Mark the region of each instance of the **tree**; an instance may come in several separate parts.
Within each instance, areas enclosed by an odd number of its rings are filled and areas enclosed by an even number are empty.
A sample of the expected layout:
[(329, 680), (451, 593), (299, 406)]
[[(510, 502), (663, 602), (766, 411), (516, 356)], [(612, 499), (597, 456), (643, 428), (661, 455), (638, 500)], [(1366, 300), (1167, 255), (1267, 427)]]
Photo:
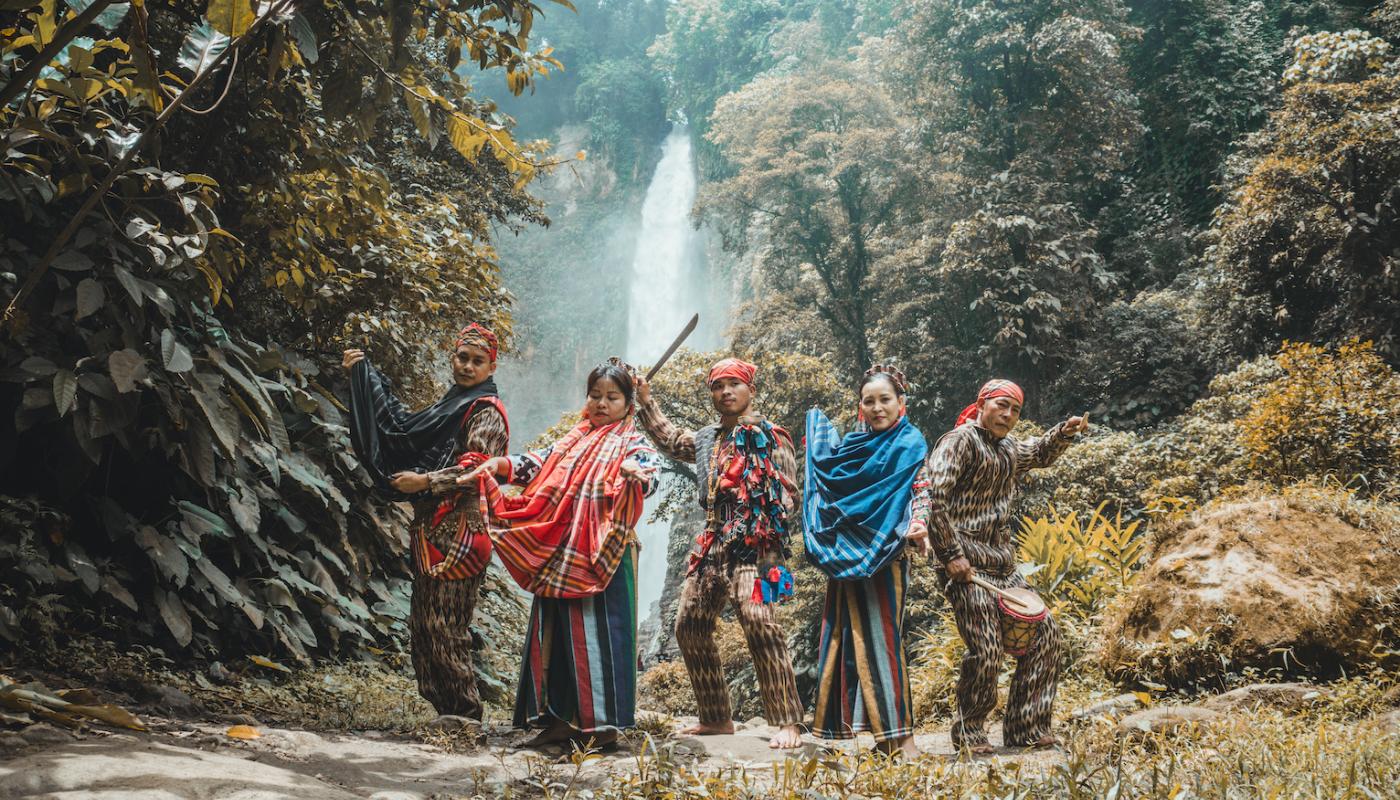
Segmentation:
[(1032, 381), (1061, 362), (1068, 336), (1116, 282), (1100, 250), (1096, 217), (1120, 189), (1119, 177), (1142, 131), (1122, 47), (1137, 35), (1116, 0), (1065, 5), (1057, 2), (988, 3), (965, 0), (926, 0), (915, 5), (896, 30), (889, 59), (891, 87), (924, 122), (924, 144), (937, 158), (940, 174), (965, 201), (940, 222), (946, 232), (924, 258), (949, 293), (970, 297), (979, 352), (988, 363), (1023, 375)]
[(857, 79), (851, 70), (832, 63), (791, 75), (763, 76), (718, 102), (708, 136), (733, 168), (731, 176), (706, 186), (697, 204), (698, 213), (719, 223), (727, 247), (743, 250), (754, 232), (764, 241), (756, 257), (761, 274), (760, 298), (770, 292), (783, 292), (794, 305), (814, 307), (830, 334), (843, 376), (858, 377), (873, 360), (870, 332), (877, 288), (871, 279), (873, 269), (889, 239), (906, 173), (899, 168), (899, 135), (905, 123), (879, 86)]
[(1357, 32), (1305, 36), (1295, 42), (1295, 61), (1284, 74), (1291, 83), (1265, 128), (1249, 138), (1227, 171), (1230, 198), (1217, 210), (1208, 257), (1218, 272), (1213, 290), (1221, 324), (1219, 335), (1236, 353), (1255, 354), (1286, 340), (1339, 341), (1354, 335), (1373, 340), (1380, 351), (1392, 359), (1400, 354), (1397, 321), (1400, 317), (1400, 229), (1400, 133), (1390, 121), (1400, 100), (1400, 81), (1393, 63), (1387, 64), (1389, 43)]
[[(60, 628), (99, 628), (120, 617), (123, 636), (197, 653), (355, 654), (402, 639), (408, 586), (402, 511), (369, 496), (366, 477), (351, 453), (326, 349), (371, 340), (377, 361), (422, 396), (431, 390), (432, 347), (468, 313), (506, 327), (509, 318), (487, 238), (493, 221), (517, 225), (540, 218), (524, 188), (546, 165), (454, 70), (464, 62), (506, 73), (512, 90), (522, 91), (555, 61), (527, 47), (537, 5), (469, 0), (431, 5), (325, 3), (298, 13), (284, 0), (258, 6), (245, 0), (210, 0), (203, 19), (178, 3), (42, 2), (22, 6), (0, 61), (0, 125), (9, 147), (0, 166), (1, 300), (9, 304), (0, 346), (1, 481), (4, 508), (0, 514), (0, 635), (16, 634), (15, 622), (63, 606), (73, 611)], [(518, 602), (501, 592), (489, 618), (518, 616)], [(90, 602), (99, 593), (121, 604)]]

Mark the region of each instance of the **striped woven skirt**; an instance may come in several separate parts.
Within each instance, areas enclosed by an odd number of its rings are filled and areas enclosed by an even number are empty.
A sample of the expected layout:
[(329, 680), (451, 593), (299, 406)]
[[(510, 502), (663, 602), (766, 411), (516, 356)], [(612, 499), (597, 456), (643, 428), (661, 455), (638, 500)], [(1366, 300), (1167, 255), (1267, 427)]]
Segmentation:
[(636, 546), (631, 544), (604, 592), (580, 599), (533, 598), (514, 712), (514, 724), (517, 728), (544, 727), (555, 717), (586, 733), (629, 728), (635, 725), (637, 658)]
[(870, 578), (853, 581), (829, 580), (820, 638), (821, 669), (814, 723), (824, 739), (852, 739), (857, 731), (872, 731), (877, 741), (902, 738), (913, 733), (913, 712), (903, 635), (904, 602), (908, 583), (909, 560), (901, 556)]

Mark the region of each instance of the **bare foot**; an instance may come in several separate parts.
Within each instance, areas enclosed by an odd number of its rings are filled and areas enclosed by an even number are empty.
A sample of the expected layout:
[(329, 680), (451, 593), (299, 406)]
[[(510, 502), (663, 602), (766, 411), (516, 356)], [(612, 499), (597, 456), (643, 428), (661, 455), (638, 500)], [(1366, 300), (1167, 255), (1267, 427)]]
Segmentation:
[(522, 748), (537, 748), (547, 745), (566, 741), (576, 732), (571, 726), (561, 720), (552, 720), (548, 727), (529, 740), (518, 746)]
[(877, 742), (876, 750), (891, 757), (917, 758), (919, 752), (912, 735)]
[(964, 750), (974, 756), (992, 755), (996, 749), (989, 743), (981, 743), (970, 745), (962, 745), (960, 749)]
[(709, 723), (702, 722), (685, 727), (677, 732), (681, 735), (693, 735), (697, 736), (734, 734), (735, 730), (733, 720), (721, 722)]
[(792, 749), (800, 747), (802, 743), (799, 728), (795, 725), (790, 725), (780, 728), (778, 731), (770, 740), (769, 747), (773, 749)]
[(1060, 739), (1052, 734), (1048, 734), (1025, 746), (1032, 749), (1039, 749), (1059, 746), (1061, 743)]

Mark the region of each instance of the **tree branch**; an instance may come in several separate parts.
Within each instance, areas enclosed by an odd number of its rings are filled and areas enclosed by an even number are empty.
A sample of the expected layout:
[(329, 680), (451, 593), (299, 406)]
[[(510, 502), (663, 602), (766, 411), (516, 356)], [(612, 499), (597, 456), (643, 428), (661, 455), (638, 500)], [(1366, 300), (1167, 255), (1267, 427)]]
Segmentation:
[(273, 6), (263, 15), (255, 19), (248, 29), (212, 61), (207, 68), (197, 73), (183, 91), (172, 100), (96, 187), (67, 225), (53, 241), (34, 271), (30, 273), (5, 309), (0, 325), (10, 325), (16, 310), (51, 267), (54, 260), (77, 232), (81, 224), (146, 146), (153, 136), (202, 84), (206, 78), (218, 70), (224, 60), (239, 49), (271, 19), (281, 14), (295, 0), (276, 0)]
[(57, 32), (53, 40), (22, 70), (13, 77), (0, 91), (0, 109), (6, 108), (27, 87), (36, 80), (41, 71), (75, 38), (93, 22), (114, 0), (97, 0)]

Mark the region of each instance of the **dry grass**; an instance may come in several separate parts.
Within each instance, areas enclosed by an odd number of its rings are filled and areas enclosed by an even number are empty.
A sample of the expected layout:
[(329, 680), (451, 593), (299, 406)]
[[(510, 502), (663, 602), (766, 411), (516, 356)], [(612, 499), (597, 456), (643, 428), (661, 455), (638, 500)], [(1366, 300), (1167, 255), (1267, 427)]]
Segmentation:
[(1333, 719), (1326, 708), (1317, 714), (1289, 717), (1273, 711), (1236, 714), (1220, 725), (1134, 741), (1120, 740), (1112, 727), (1097, 723), (1074, 733), (1062, 763), (1046, 768), (1007, 762), (960, 762), (927, 756), (913, 762), (893, 762), (872, 754), (793, 760), (763, 770), (737, 766), (697, 771), (664, 752), (639, 755), (637, 770), (614, 776), (609, 784), (586, 792), (560, 792), (553, 797), (590, 797), (596, 800), (631, 798), (772, 798), (776, 800), (823, 797), (962, 798), (1158, 798), (1170, 800), (1192, 797), (1231, 798), (1393, 798), (1400, 783), (1400, 739), (1367, 721)]

